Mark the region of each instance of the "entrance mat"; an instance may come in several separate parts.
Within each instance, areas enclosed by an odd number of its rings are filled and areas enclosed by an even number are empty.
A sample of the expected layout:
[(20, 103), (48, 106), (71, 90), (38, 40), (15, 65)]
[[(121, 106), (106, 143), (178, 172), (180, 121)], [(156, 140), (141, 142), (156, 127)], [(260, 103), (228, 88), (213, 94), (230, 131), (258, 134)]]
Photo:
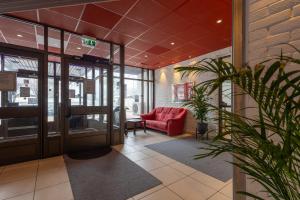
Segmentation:
[(110, 147), (102, 147), (100, 148), (87, 150), (83, 151), (79, 151), (68, 153), (67, 156), (72, 159), (79, 160), (84, 160), (96, 158), (107, 155), (108, 154), (112, 151), (112, 148)]
[(114, 150), (113, 150), (108, 154), (98, 158), (87, 160), (74, 160), (67, 156), (64, 157), (69, 177), (75, 200), (125, 200), (161, 184), (161, 182), (146, 171), (120, 153)]
[(214, 158), (210, 157), (194, 160), (194, 156), (201, 153), (200, 147), (205, 147), (208, 145), (199, 141), (192, 137), (188, 137), (181, 139), (177, 139), (165, 142), (155, 144), (147, 145), (146, 147), (165, 155), (175, 160), (191, 167), (195, 169), (213, 177), (224, 182), (225, 182), (232, 178), (233, 173), (233, 169), (232, 165), (227, 162), (232, 162), (232, 156), (229, 154), (223, 154), (218, 156)]

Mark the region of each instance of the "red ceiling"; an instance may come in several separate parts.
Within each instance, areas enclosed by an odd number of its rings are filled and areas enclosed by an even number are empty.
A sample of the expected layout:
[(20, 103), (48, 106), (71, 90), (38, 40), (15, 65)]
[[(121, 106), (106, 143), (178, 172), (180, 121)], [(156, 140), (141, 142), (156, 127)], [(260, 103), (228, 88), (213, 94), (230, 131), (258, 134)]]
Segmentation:
[[(82, 34), (107, 40), (126, 45), (125, 52), (125, 64), (151, 68), (158, 68), (194, 57), (223, 48), (227, 47), (231, 45), (231, 35), (232, 19), (231, 0), (220, 0), (216, 1), (210, 0), (113, 0), (99, 3), (44, 9), (14, 13), (10, 13), (11, 15), (51, 25)], [(6, 21), (2, 18), (0, 21), (0, 41), (4, 41), (18, 43), (35, 48), (39, 47), (36, 36), (39, 32), (43, 32), (34, 26), (30, 27), (25, 27), (18, 23), (12, 24)], [(104, 56), (108, 54), (107, 46), (99, 45), (94, 49), (90, 49), (85, 47), (77, 48), (81, 45), (80, 38), (73, 35), (70, 37), (65, 37), (68, 42), (66, 48), (68, 53), (79, 55), (85, 53), (93, 55)], [(215, 22), (222, 18), (222, 23), (218, 24)], [(16, 34), (23, 34), (22, 38), (16, 37)]]

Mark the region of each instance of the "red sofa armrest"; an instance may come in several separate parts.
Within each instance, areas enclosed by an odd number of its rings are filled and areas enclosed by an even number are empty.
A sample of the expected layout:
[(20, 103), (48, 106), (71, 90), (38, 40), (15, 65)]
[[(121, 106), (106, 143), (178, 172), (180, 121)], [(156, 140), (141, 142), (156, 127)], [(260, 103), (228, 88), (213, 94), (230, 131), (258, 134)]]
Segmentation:
[(155, 118), (155, 111), (153, 111), (147, 114), (141, 114), (140, 116), (142, 120), (154, 120)]

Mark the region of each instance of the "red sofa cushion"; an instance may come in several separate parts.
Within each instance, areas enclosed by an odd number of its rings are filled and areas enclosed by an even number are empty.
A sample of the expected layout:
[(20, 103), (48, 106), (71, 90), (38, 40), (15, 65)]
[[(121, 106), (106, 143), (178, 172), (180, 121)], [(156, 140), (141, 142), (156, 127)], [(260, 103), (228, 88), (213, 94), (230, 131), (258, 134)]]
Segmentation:
[(184, 108), (165, 107), (160, 107), (155, 109), (155, 120), (161, 121), (165, 121), (166, 122), (167, 120), (175, 118), (177, 116), (185, 110)]
[(162, 121), (152, 120), (147, 120), (147, 126), (154, 127), (152, 128), (157, 128), (163, 130), (167, 129), (167, 123)]

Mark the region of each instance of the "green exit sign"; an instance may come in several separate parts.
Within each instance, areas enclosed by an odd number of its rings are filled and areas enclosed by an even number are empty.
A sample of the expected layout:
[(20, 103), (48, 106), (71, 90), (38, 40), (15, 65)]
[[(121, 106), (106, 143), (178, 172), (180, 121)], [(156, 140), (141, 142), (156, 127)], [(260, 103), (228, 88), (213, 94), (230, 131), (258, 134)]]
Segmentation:
[(92, 48), (96, 46), (96, 39), (94, 38), (87, 37), (83, 36), (82, 39), (82, 45), (88, 47), (92, 47)]

